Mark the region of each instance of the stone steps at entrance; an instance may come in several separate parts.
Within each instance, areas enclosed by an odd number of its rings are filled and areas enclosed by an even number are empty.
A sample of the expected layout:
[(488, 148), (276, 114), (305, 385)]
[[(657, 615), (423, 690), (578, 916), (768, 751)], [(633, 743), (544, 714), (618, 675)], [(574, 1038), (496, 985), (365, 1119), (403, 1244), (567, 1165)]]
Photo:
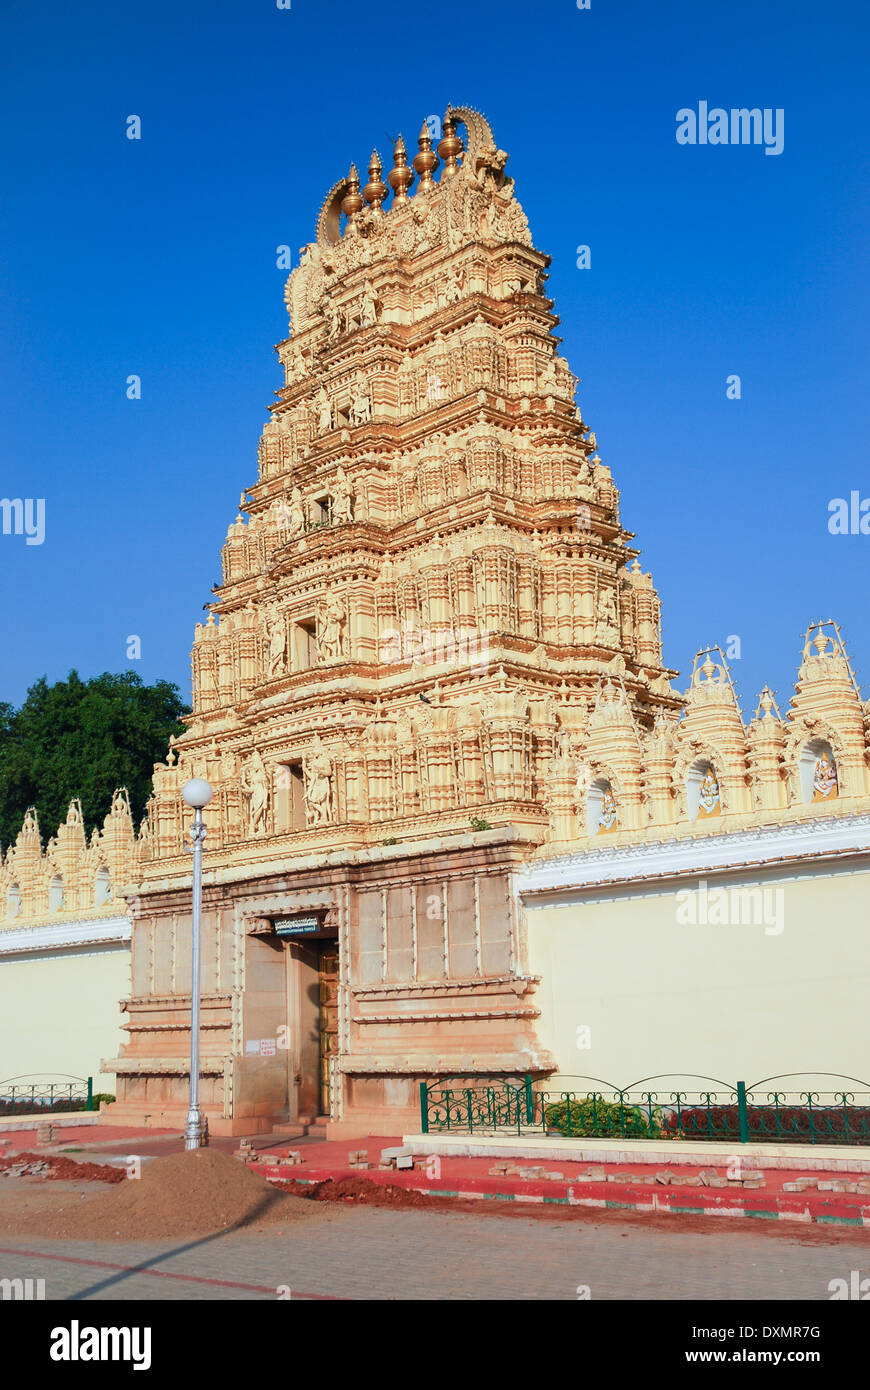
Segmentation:
[(331, 1123), (329, 1116), (316, 1116), (300, 1115), (295, 1122), (276, 1123), (272, 1125), (272, 1134), (296, 1138), (307, 1136), (325, 1138), (327, 1133), (327, 1126)]

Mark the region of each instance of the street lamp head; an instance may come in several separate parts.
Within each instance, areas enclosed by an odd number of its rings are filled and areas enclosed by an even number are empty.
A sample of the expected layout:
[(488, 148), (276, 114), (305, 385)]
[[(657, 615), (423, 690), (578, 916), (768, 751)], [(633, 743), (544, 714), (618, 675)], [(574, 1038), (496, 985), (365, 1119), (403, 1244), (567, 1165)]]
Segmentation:
[(183, 800), (191, 807), (195, 809), (202, 809), (208, 804), (212, 797), (212, 787), (205, 779), (195, 778), (187, 782), (182, 791)]

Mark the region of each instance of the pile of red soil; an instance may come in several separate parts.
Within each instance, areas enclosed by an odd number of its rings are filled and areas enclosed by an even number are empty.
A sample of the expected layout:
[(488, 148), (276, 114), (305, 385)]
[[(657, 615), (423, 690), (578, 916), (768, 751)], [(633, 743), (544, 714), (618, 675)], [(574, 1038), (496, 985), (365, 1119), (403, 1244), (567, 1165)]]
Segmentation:
[(123, 1181), (111, 1189), (93, 1194), (59, 1193), (51, 1208), (27, 1209), (26, 1220), (18, 1221), (14, 1212), (0, 1214), (0, 1229), (38, 1235), (91, 1240), (148, 1239), (205, 1234), (240, 1227), (263, 1219), (291, 1221), (305, 1209), (300, 1201), (276, 1189), (262, 1177), (228, 1154), (206, 1148), (158, 1158), (142, 1166), (141, 1178)]
[(126, 1176), (124, 1168), (106, 1164), (80, 1163), (66, 1157), (20, 1151), (0, 1157), (0, 1173), (21, 1168), (31, 1169), (33, 1173), (24, 1171), (23, 1176), (35, 1176), (48, 1180), (75, 1181), (96, 1181), (115, 1183), (124, 1181)]
[(319, 1183), (295, 1186), (298, 1195), (317, 1202), (353, 1202), (357, 1204), (384, 1206), (400, 1208), (432, 1206), (433, 1199), (423, 1192), (393, 1185), (377, 1183), (369, 1179), (354, 1176), (336, 1180), (331, 1178)]

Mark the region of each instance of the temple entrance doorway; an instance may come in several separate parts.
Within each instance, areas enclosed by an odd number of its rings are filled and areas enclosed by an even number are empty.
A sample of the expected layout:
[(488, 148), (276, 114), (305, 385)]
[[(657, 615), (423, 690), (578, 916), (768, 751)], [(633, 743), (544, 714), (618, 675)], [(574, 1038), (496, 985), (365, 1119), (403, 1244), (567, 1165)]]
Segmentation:
[(286, 942), (286, 994), (288, 1093), (291, 1119), (309, 1121), (332, 1114), (332, 1087), (336, 1083), (332, 1073), (339, 1051), (338, 1009), (339, 1005), (339, 954), (336, 932), (316, 923), (281, 923), (279, 932)]

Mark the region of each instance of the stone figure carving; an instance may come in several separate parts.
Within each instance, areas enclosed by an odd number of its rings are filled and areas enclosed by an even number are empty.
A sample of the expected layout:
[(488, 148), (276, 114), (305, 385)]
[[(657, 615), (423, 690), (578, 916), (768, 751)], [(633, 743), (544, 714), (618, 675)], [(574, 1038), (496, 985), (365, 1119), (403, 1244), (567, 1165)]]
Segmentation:
[(581, 827), (585, 832), (585, 823), (587, 804), (592, 777), (590, 768), (586, 764), (578, 763), (573, 796), (574, 809), (580, 819)]
[(333, 407), (325, 388), (321, 385), (318, 390), (315, 401), (318, 433), (322, 434), (332, 430), (333, 414)]
[(343, 631), (346, 615), (345, 603), (337, 593), (329, 593), (319, 613), (318, 649), (320, 661), (341, 658), (343, 646)]
[(356, 374), (351, 402), (349, 418), (352, 424), (368, 423), (371, 419), (371, 402), (368, 385), (364, 376), (361, 371)]
[(370, 280), (366, 280), (361, 303), (360, 316), (361, 327), (368, 327), (377, 324), (377, 299), (374, 289)]
[(430, 218), (430, 209), (425, 199), (416, 198), (412, 202), (412, 213), (413, 223), (418, 231), (416, 250), (421, 253), (430, 249), (431, 243), (425, 232), (425, 224)]
[(255, 750), (243, 771), (242, 778), (242, 787), (249, 795), (248, 824), (248, 832), (251, 837), (259, 837), (266, 833), (270, 791), (267, 772), (259, 750)]
[(461, 299), (463, 295), (465, 282), (465, 270), (454, 270), (451, 274), (448, 280), (445, 292), (445, 304), (450, 305)]
[(307, 370), (305, 360), (301, 352), (298, 347), (292, 346), (290, 352), (286, 365), (288, 381), (297, 381), (305, 375)]
[(481, 237), (488, 241), (494, 240), (497, 235), (497, 210), (495, 201), (493, 198), (489, 203), (485, 211), (481, 216), (479, 221), (478, 232)]
[(289, 538), (302, 534), (305, 529), (305, 509), (301, 491), (297, 485), (292, 490), (289, 504), (282, 504), (282, 509), (279, 518), (279, 525), (287, 530)]
[(339, 336), (342, 326), (342, 313), (329, 292), (324, 295), (322, 310), (327, 329), (327, 340), (331, 342)]
[(270, 636), (268, 656), (268, 677), (273, 678), (284, 670), (286, 646), (286, 629), (283, 617), (278, 616), (270, 628)]
[(541, 376), (540, 383), (542, 391), (545, 395), (553, 395), (557, 393), (560, 385), (558, 375), (557, 367), (555, 358), (548, 358), (545, 364)]
[(481, 148), (474, 162), (474, 168), (469, 170), (480, 188), (487, 190), (494, 191), (502, 188), (506, 181), (504, 172), (509, 155), (492, 144)]
[(312, 751), (304, 761), (305, 790), (304, 795), (309, 825), (316, 826), (328, 823), (332, 818), (332, 763), (318, 735), (315, 739)]
[(653, 734), (656, 740), (664, 742), (670, 743), (672, 731), (671, 723), (664, 711), (660, 709), (655, 716), (653, 727)]
[(556, 731), (554, 739), (554, 755), (556, 762), (564, 766), (571, 755), (571, 732), (564, 724), (560, 724)]
[(619, 622), (614, 591), (609, 585), (598, 589), (598, 613), (596, 627), (596, 640), (606, 645), (617, 645), (619, 640)]
[(444, 387), (441, 378), (436, 370), (430, 369), (427, 372), (427, 383), (426, 392), (427, 400), (431, 403), (440, 402), (445, 396)]
[(339, 467), (335, 484), (333, 489), (332, 508), (332, 518), (335, 525), (353, 521), (353, 506), (354, 494), (353, 489), (342, 467)]

